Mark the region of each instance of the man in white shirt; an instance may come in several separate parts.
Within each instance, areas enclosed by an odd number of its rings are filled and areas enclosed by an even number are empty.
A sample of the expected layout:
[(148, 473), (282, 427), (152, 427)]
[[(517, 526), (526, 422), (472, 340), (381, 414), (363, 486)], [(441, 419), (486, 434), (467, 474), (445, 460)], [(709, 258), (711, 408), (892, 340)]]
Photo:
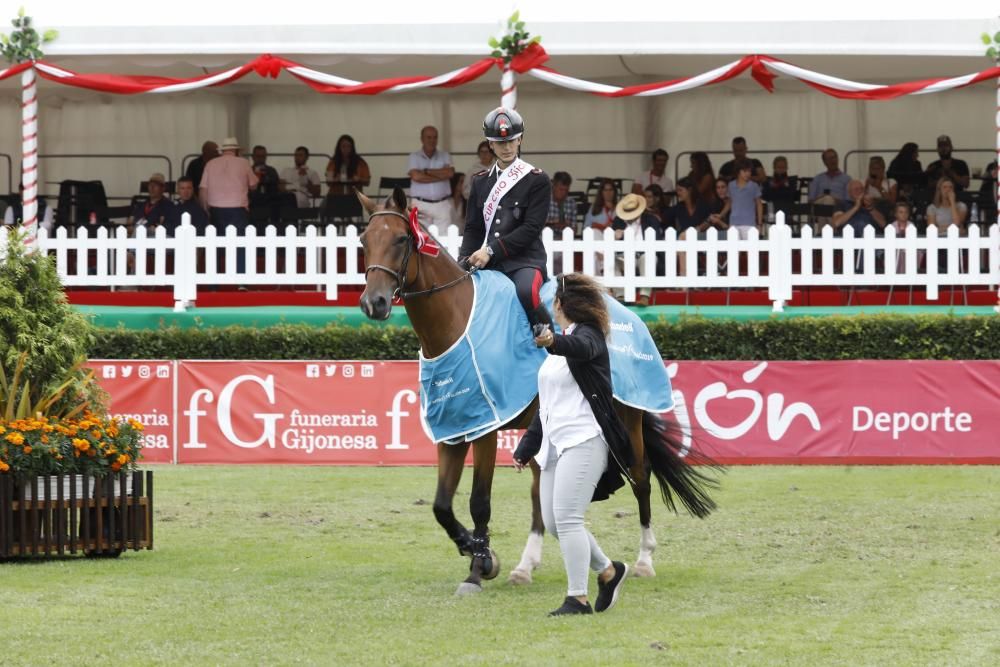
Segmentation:
[(437, 150), (438, 130), (432, 126), (426, 126), (420, 131), (422, 149), (409, 154), (409, 176), (411, 180), (410, 193), (413, 205), (417, 207), (420, 222), (427, 226), (434, 224), (444, 230), (451, 222), (451, 208), (450, 199), (452, 194), (450, 180), (455, 172), (449, 152)]
[(295, 193), (297, 207), (307, 209), (310, 205), (310, 198), (320, 196), (320, 179), (318, 173), (313, 169), (309, 168), (306, 164), (310, 155), (309, 149), (303, 145), (295, 148), (294, 157), (295, 166), (283, 169), (280, 174), (279, 186), (283, 191)]
[(672, 180), (666, 174), (666, 169), (669, 159), (668, 152), (661, 148), (657, 148), (652, 154), (652, 164), (650, 169), (641, 173), (634, 179), (633, 192), (641, 195), (649, 185), (655, 184), (660, 186), (664, 192), (673, 192), (675, 188)]

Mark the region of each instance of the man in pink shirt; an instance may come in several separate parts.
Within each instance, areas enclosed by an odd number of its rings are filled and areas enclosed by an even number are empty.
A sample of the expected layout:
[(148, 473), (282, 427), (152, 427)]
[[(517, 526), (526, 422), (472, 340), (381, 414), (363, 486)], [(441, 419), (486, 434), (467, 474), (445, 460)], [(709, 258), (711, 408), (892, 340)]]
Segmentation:
[[(199, 190), (201, 202), (208, 212), (212, 224), (223, 234), (228, 226), (233, 225), (241, 237), (249, 224), (248, 204), (248, 192), (257, 186), (258, 179), (247, 160), (239, 156), (240, 146), (236, 138), (230, 137), (225, 139), (221, 148), (223, 155), (206, 163)], [(245, 273), (245, 252), (242, 248), (237, 251), (237, 273)]]

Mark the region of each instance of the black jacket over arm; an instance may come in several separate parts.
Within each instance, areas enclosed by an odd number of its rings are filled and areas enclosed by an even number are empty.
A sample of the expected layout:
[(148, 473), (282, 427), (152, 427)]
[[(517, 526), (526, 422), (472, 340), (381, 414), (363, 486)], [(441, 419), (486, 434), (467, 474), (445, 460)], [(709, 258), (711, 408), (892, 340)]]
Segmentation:
[(541, 233), (545, 226), (551, 195), (551, 183), (548, 176), (541, 170), (534, 170), (523, 176), (501, 199), (487, 233), (482, 214), (484, 205), (497, 179), (497, 171), (488, 170), (474, 176), (470, 190), (463, 241), (459, 254), (459, 258), (467, 258), (484, 245), (484, 239), (493, 251), (493, 255), (486, 268), (507, 272), (526, 267), (539, 268), (545, 276), (547, 255), (541, 240)]
[[(622, 473), (628, 474), (628, 468), (634, 464), (634, 458), (627, 431), (614, 409), (609, 354), (605, 338), (597, 326), (586, 321), (577, 324), (571, 334), (555, 336), (553, 343), (547, 350), (550, 354), (565, 356), (569, 370), (589, 404), (610, 448), (608, 467), (595, 489), (593, 500), (602, 500), (624, 485)], [(514, 459), (525, 463), (541, 449), (543, 432), (539, 410), (514, 453)]]

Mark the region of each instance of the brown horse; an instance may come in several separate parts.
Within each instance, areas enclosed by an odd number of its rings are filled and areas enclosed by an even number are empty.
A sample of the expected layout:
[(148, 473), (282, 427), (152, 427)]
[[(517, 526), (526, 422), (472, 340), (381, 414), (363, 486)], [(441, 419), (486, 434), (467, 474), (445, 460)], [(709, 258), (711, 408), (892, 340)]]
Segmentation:
[[(408, 220), (405, 195), (397, 188), (380, 210), (365, 195), (357, 195), (370, 215), (368, 226), (360, 238), (366, 262), (366, 287), (359, 304), (366, 316), (374, 320), (388, 319), (394, 300), (401, 299), (425, 357), (434, 358), (448, 350), (465, 331), (474, 301), (474, 289), (469, 273), (444, 251), (435, 256), (418, 253)], [(704, 518), (716, 507), (702, 487), (715, 482), (688, 464), (711, 461), (691, 451), (682, 459), (679, 433), (648, 413), (616, 402), (617, 410), (629, 432), (637, 464), (629, 472), (639, 508), (639, 519), (642, 530), (639, 555), (634, 572), (640, 576), (653, 576), (652, 555), (657, 543), (650, 527), (650, 472), (658, 478), (665, 503), (674, 510), (673, 492), (692, 514)], [(482, 580), (496, 578), (501, 564), (489, 544), (489, 523), (491, 516), (491, 490), (497, 454), (497, 439), (495, 430), (473, 441), (473, 478), (469, 509), (474, 526), (471, 533), (454, 517), (453, 502), (470, 444), (438, 444), (438, 480), (433, 509), (437, 521), (456, 544), (461, 555), (471, 557), (470, 574), (459, 587), (458, 594), (481, 591)], [(539, 497), (539, 467), (532, 461), (532, 530), (519, 564), (509, 575), (513, 583), (530, 583), (532, 570), (540, 564), (543, 527)], [(501, 429), (527, 428), (537, 408), (537, 401)]]

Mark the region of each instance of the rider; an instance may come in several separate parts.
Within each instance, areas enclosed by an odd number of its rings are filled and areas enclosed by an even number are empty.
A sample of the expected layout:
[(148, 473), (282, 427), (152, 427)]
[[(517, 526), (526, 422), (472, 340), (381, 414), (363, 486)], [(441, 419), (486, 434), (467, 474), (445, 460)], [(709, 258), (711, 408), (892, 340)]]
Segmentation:
[(545, 323), (551, 328), (551, 317), (540, 300), (539, 291), (546, 278), (547, 253), (541, 239), (551, 197), (551, 183), (548, 175), (519, 158), (524, 127), (523, 118), (514, 110), (499, 106), (484, 117), (483, 129), (491, 152), (497, 159), (492, 167), (473, 176), (464, 235), (459, 257), (471, 267), (501, 271), (513, 281), (519, 301), (527, 314), (530, 324)]

